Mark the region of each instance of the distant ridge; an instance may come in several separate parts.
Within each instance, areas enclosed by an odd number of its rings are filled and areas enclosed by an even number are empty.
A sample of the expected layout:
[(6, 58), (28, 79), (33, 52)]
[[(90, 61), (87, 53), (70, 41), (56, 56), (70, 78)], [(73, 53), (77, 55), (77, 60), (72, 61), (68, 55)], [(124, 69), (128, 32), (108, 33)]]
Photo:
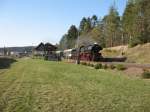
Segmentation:
[[(7, 49), (10, 51), (15, 52), (23, 52), (27, 51), (28, 52), (32, 51), (32, 49), (36, 46), (26, 46), (24, 47), (5, 47)], [(0, 50), (1, 54), (4, 50), (4, 47), (3, 48), (1, 46)]]

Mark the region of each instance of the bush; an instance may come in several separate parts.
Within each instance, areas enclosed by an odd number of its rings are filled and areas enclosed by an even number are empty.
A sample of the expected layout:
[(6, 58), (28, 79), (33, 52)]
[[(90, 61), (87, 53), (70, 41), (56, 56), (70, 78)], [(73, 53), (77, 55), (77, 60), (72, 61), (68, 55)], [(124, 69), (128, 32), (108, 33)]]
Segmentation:
[(150, 76), (150, 71), (146, 70), (145, 69), (142, 75), (142, 78), (146, 78), (147, 79), (148, 78), (149, 80)]
[(102, 64), (97, 64), (93, 67), (96, 69), (101, 69), (102, 68)]
[(127, 68), (123, 65), (121, 64), (117, 64), (119, 65), (116, 65), (117, 70), (125, 70)]
[(115, 69), (116, 67), (112, 64), (108, 67), (110, 67), (110, 69)]
[(103, 67), (103, 69), (107, 69), (108, 68), (107, 64), (104, 64)]
[(90, 64), (91, 67), (94, 67), (94, 64)]
[(16, 62), (16, 60), (12, 58), (2, 57), (4, 58), (0, 58), (0, 69), (4, 69), (9, 68), (12, 63)]
[(87, 63), (87, 66), (91, 66), (91, 64), (89, 63)]
[(85, 62), (81, 62), (82, 65), (87, 65), (87, 63)]

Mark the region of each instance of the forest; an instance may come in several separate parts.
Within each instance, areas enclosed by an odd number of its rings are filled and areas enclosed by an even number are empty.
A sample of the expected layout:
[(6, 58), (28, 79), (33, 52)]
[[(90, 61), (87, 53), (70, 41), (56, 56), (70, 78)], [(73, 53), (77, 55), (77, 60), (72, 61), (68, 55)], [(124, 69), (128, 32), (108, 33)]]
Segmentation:
[(110, 6), (109, 13), (102, 18), (103, 17), (99, 17), (96, 15), (91, 16), (93, 17), (83, 17), (80, 22), (80, 26), (71, 25), (69, 29), (66, 34), (63, 35), (59, 43), (59, 49), (61, 50), (78, 47), (76, 46), (78, 45), (82, 45), (95, 43), (95, 42), (99, 44), (103, 47), (111, 47), (121, 45), (128, 45), (131, 47), (133, 47), (139, 44), (142, 44), (150, 42), (150, 0), (128, 0), (126, 7), (122, 16), (120, 16), (115, 5)]

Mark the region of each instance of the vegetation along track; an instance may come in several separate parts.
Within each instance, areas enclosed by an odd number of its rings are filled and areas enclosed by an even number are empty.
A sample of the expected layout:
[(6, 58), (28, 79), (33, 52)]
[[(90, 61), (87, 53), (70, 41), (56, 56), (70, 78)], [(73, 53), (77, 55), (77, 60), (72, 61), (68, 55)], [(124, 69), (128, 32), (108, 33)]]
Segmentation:
[(150, 69), (150, 64), (141, 64), (135, 63), (131, 63), (117, 62), (102, 62), (105, 64), (115, 64), (113, 65), (121, 64), (127, 67), (132, 67), (141, 68), (145, 69), (144, 68)]
[(53, 62), (38, 60), (26, 59), (28, 60), (21, 60), (13, 64), (11, 68), (7, 70), (2, 74), (0, 76), (0, 112), (149, 112), (150, 110), (149, 103), (150, 105), (150, 82), (140, 79), (130, 79), (129, 77), (119, 74), (121, 73), (115, 73), (118, 75), (114, 75), (108, 71), (103, 70), (87, 69), (87, 67), (80, 65), (78, 66), (73, 64), (69, 64), (61, 62)]

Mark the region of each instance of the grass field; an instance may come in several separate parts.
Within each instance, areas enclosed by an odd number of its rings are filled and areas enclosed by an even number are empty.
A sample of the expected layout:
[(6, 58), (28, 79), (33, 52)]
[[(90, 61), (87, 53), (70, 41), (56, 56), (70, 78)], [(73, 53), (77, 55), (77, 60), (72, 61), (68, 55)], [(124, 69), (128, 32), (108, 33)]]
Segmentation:
[(136, 79), (125, 76), (118, 73), (114, 74), (104, 70), (97, 70), (89, 68), (84, 66), (64, 63), (58, 62), (51, 62), (40, 60), (25, 59), (17, 62), (12, 65), (11, 68), (0, 74), (0, 112), (150, 112), (150, 81), (146, 81), (141, 79)]

